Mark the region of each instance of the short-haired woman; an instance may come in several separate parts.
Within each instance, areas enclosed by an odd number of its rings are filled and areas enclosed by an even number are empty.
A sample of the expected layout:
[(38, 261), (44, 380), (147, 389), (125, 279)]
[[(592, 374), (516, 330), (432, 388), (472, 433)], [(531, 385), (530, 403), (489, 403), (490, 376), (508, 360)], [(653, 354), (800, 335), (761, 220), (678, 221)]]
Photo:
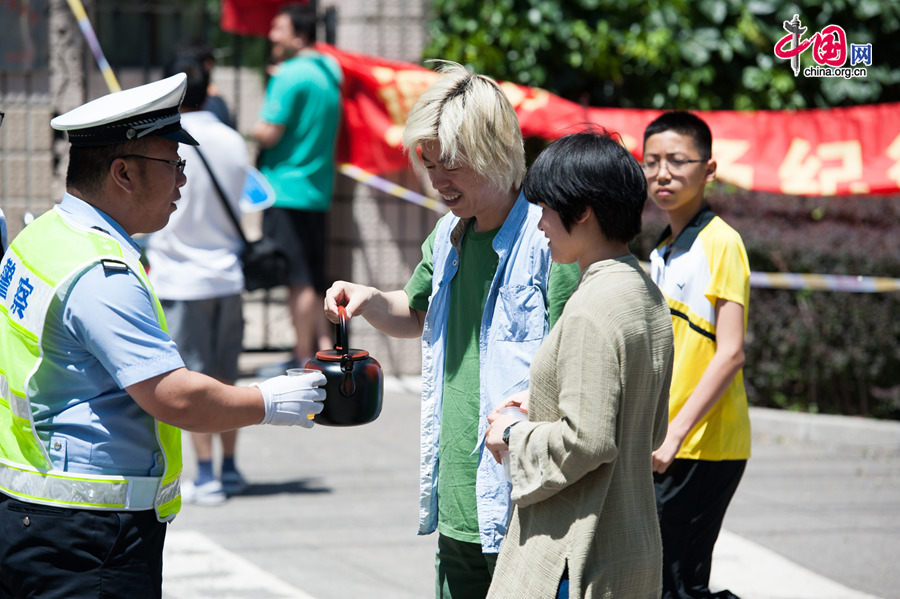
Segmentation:
[(496, 566), (489, 597), (600, 597), (657, 598), (661, 588), (661, 543), (654, 496), (650, 453), (665, 439), (673, 349), (672, 325), (666, 300), (626, 246), (640, 230), (641, 215), (646, 196), (646, 181), (640, 166), (625, 148), (607, 134), (588, 132), (565, 136), (544, 149), (524, 178), (524, 196), (544, 211), (538, 225), (548, 238), (554, 261), (579, 264), (582, 273), (579, 285), (533, 359), (530, 371), (529, 421), (519, 423), (497, 411), (491, 415), (486, 445), (496, 459), (508, 449), (515, 511)]

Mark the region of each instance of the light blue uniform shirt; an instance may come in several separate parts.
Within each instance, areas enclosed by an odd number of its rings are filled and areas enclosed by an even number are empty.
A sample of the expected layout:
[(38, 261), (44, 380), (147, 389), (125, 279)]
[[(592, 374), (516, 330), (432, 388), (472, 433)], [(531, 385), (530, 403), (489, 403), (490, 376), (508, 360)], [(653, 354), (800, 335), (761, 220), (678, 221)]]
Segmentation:
[[(154, 300), (135, 272), (108, 269), (97, 263), (68, 285), (61, 287), (51, 303), (43, 335), (43, 359), (29, 386), (36, 431), (44, 443), (56, 468), (72, 472), (137, 476), (159, 476), (164, 471), (154, 421), (126, 392), (123, 388), (184, 366), (174, 342), (159, 324)], [(67, 193), (57, 209), (66, 217), (84, 226), (102, 229), (119, 242), (125, 252), (136, 261), (141, 251), (134, 241), (110, 216)]]
[(5, 216), (1, 208), (0, 210), (0, 252), (4, 252), (8, 246), (7, 230), (7, 226)]

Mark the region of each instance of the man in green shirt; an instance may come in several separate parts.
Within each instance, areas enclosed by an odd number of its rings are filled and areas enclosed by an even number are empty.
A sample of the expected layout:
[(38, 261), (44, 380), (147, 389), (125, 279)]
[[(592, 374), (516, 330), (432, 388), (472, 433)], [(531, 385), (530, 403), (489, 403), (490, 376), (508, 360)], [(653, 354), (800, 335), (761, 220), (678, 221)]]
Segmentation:
[(441, 78), (429, 87), (409, 113), (403, 140), (414, 167), (423, 168), (451, 213), (442, 218), (422, 245), (422, 258), (405, 288), (389, 292), (338, 280), (325, 294), (325, 315), (337, 322), (337, 305), (345, 305), (348, 317), (362, 315), (378, 330), (397, 337), (422, 337), (422, 447), (419, 534), (438, 532), (436, 596), (441, 599), (485, 597), (510, 514), (509, 486), (502, 469), (483, 448), (488, 415), (511, 395), (527, 389), (530, 360), (576, 285), (579, 274), (577, 267), (552, 264), (546, 238), (537, 227), (541, 212), (519, 194), (526, 167), (522, 139), (516, 114), (498, 85), (489, 78), (468, 72), (458, 64), (444, 63)]
[(319, 309), (327, 282), (325, 277), (327, 214), (330, 208), (335, 172), (335, 146), (340, 117), (340, 89), (342, 73), (337, 61), (313, 49), (316, 38), (316, 15), (311, 5), (288, 4), (272, 20), (269, 39), (272, 44), (272, 56), (277, 66), (268, 84), (259, 122), (253, 128), (252, 135), (262, 148), (258, 166), (275, 191), (276, 203), (263, 214), (263, 235), (279, 244), (289, 257), (288, 290), (288, 306), (295, 334), (294, 357), (288, 365), (277, 365), (271, 374), (281, 373), (285, 368), (305, 364), (318, 350), (330, 347), (330, 331)]

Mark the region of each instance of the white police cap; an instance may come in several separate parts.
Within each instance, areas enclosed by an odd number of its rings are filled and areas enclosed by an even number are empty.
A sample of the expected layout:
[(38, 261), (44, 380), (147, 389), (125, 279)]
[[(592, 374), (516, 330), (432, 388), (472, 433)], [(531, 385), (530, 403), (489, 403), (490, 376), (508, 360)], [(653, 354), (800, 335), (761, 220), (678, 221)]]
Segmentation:
[(192, 145), (199, 145), (197, 141), (182, 128), (178, 110), (185, 93), (187, 77), (183, 72), (170, 77), (140, 86), (108, 94), (80, 106), (51, 120), (50, 124), (53, 129), (67, 132), (70, 143), (76, 147), (93, 147), (116, 144), (149, 136), (157, 136)]

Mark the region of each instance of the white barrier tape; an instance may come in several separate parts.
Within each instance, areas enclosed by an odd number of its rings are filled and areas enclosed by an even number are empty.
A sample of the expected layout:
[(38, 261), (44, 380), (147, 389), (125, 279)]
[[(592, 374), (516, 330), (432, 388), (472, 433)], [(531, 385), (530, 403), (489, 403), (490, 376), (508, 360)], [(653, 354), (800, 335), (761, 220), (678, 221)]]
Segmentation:
[(750, 277), (750, 287), (765, 288), (826, 291), (833, 291), (857, 293), (880, 293), (900, 291), (900, 279), (894, 278), (862, 276), (788, 273), (773, 273), (751, 272)]
[[(900, 279), (895, 278), (843, 275), (750, 272), (750, 287), (763, 288), (805, 290), (850, 292), (855, 293), (879, 293), (900, 291)], [(341, 173), (355, 180), (388, 194), (444, 214), (448, 209), (440, 202), (391, 182), (351, 164), (343, 163), (338, 167)]]
[(70, 8), (77, 21), (79, 27), (96, 61), (110, 92), (115, 92), (122, 90), (111, 67), (106, 59), (83, 5), (81, 0), (67, 0)]
[(349, 163), (343, 163), (338, 167), (341, 173), (355, 180), (386, 193), (442, 214), (447, 212), (446, 206), (441, 202), (403, 187)]

